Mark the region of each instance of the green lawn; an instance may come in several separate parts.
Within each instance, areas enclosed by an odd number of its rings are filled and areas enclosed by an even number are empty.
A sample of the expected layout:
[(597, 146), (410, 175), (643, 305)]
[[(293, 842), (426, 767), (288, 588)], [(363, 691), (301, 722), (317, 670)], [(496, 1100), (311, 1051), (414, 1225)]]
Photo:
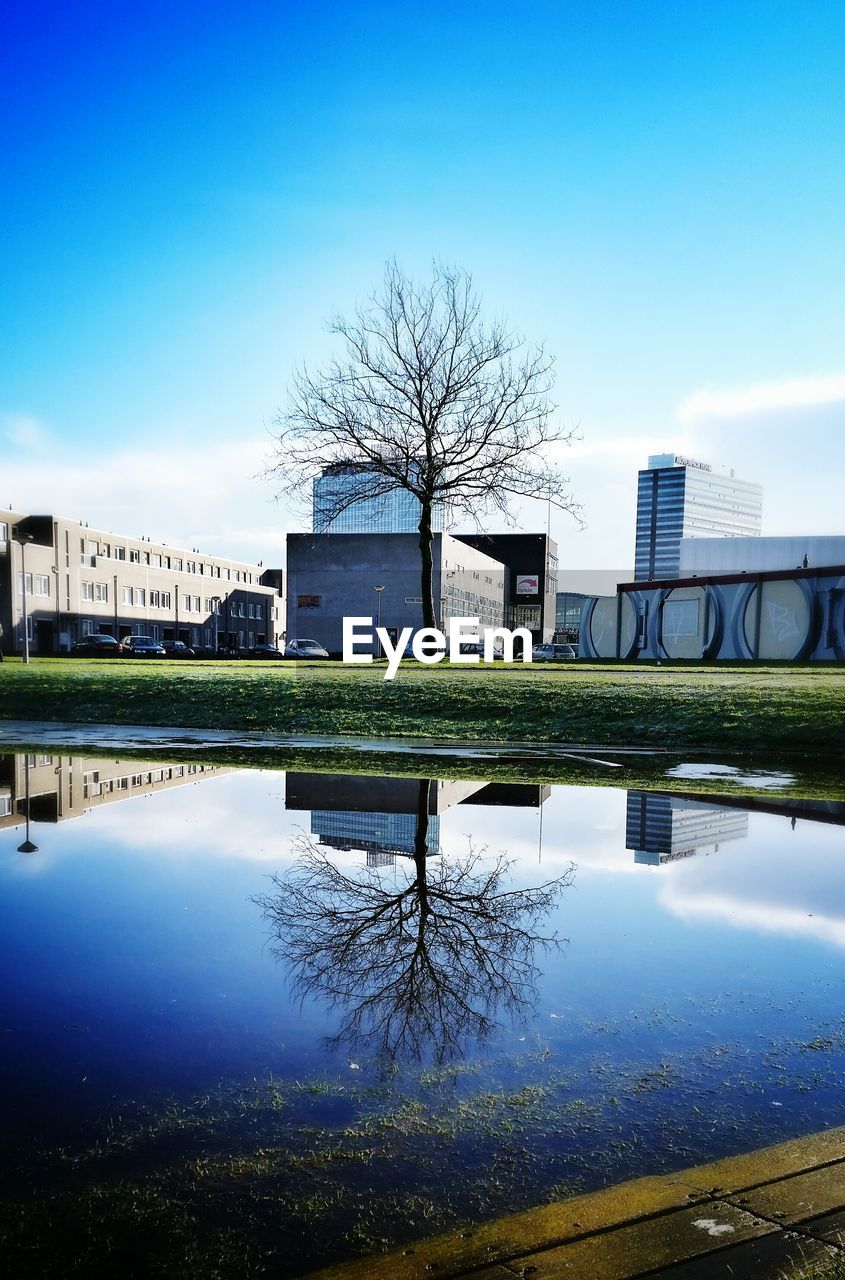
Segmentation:
[(540, 742), (631, 747), (841, 755), (845, 749), (845, 666), (764, 666), (582, 664), (456, 668), (404, 664), (393, 684), (382, 681), (383, 668), (251, 662), (155, 662), (35, 659), (28, 668), (13, 659), (0, 664), (0, 717), (10, 719), (228, 729), (300, 734), (340, 734), (366, 737), (409, 736), (463, 741)]

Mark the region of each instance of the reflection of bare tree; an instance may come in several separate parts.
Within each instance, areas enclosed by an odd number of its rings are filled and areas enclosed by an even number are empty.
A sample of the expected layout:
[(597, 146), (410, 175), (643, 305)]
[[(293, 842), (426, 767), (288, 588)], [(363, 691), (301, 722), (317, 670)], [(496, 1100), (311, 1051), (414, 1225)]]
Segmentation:
[(271, 924), (274, 953), (290, 967), (299, 995), (320, 995), (344, 1014), (332, 1044), (367, 1042), (383, 1054), (445, 1058), (459, 1052), (463, 1041), (483, 1041), (495, 1029), (497, 1012), (515, 1016), (532, 1007), (538, 971), (534, 961), (535, 947), (556, 945), (556, 937), (537, 934), (537, 926), (573, 875), (571, 869), (562, 877), (530, 889), (507, 888), (508, 861), (503, 854), (493, 859), (471, 848), (463, 856), (426, 860), (429, 782), (420, 783), (414, 855), (399, 867), (408, 876), (403, 884), (386, 883), (377, 872), (361, 865), (350, 875), (335, 864), (324, 849), (304, 835), (298, 841), (298, 860), (288, 872), (274, 877), (275, 892), (257, 900)]

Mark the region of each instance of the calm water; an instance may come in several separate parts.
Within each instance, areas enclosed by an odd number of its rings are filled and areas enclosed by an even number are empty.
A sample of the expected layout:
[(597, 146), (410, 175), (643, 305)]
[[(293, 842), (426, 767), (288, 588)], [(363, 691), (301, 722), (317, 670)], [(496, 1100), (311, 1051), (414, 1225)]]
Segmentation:
[[(216, 1266), (222, 1275), (298, 1274), (317, 1264), (635, 1174), (682, 1166), (844, 1120), (845, 813), (841, 806), (780, 803), (775, 786), (759, 808), (602, 788), (550, 788), (217, 770), (38, 755), (0, 757), (0, 957), (2, 961), (0, 1104), (5, 1183), (11, 1201), (43, 1200), (63, 1227), (44, 1245), (36, 1209), (22, 1246), (55, 1269), (99, 1255), (98, 1231), (130, 1239), (120, 1203), (80, 1237), (80, 1203), (112, 1186), (142, 1188), (169, 1224), (159, 1274), (176, 1274), (175, 1257), (200, 1240), (196, 1275)], [(117, 1242), (111, 1274), (152, 1274), (148, 1266)], [(166, 1200), (187, 1187), (197, 1212), (173, 1226)], [(27, 784), (33, 852), (18, 852), (26, 837)]]

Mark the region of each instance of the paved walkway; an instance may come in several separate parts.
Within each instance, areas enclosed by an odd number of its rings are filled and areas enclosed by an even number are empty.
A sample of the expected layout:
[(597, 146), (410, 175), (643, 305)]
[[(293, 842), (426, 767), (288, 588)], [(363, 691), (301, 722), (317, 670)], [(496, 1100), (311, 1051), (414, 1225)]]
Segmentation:
[(818, 1261), (845, 1251), (845, 1126), (671, 1175), (640, 1179), (405, 1247), (396, 1252), (320, 1271), (311, 1280), (450, 1280), (463, 1276), (476, 1280), (514, 1280), (514, 1276), (540, 1280), (629, 1280), (647, 1276), (654, 1280), (771, 1280), (788, 1275), (792, 1264)]

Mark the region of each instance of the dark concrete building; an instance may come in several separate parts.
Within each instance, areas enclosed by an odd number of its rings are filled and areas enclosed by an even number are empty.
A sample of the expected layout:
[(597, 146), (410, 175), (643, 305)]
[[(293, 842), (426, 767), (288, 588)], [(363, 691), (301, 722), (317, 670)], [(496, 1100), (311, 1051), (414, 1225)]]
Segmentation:
[(551, 640), (556, 626), (557, 582), (557, 544), (545, 534), (517, 533), (474, 534), (454, 534), (455, 538), (499, 561), (505, 566), (505, 625), (510, 628), (525, 627), (531, 631), (535, 644)]
[[(287, 536), (287, 639), (314, 639), (334, 654), (341, 653), (344, 617), (366, 617), (397, 635), (403, 627), (422, 627), (422, 607), (418, 535), (409, 533), (314, 534), (306, 533)], [(505, 578), (505, 567), (496, 560), (446, 533), (434, 534), (433, 557), (434, 596), (442, 623), (453, 617), (479, 617), (483, 628), (503, 625)]]

